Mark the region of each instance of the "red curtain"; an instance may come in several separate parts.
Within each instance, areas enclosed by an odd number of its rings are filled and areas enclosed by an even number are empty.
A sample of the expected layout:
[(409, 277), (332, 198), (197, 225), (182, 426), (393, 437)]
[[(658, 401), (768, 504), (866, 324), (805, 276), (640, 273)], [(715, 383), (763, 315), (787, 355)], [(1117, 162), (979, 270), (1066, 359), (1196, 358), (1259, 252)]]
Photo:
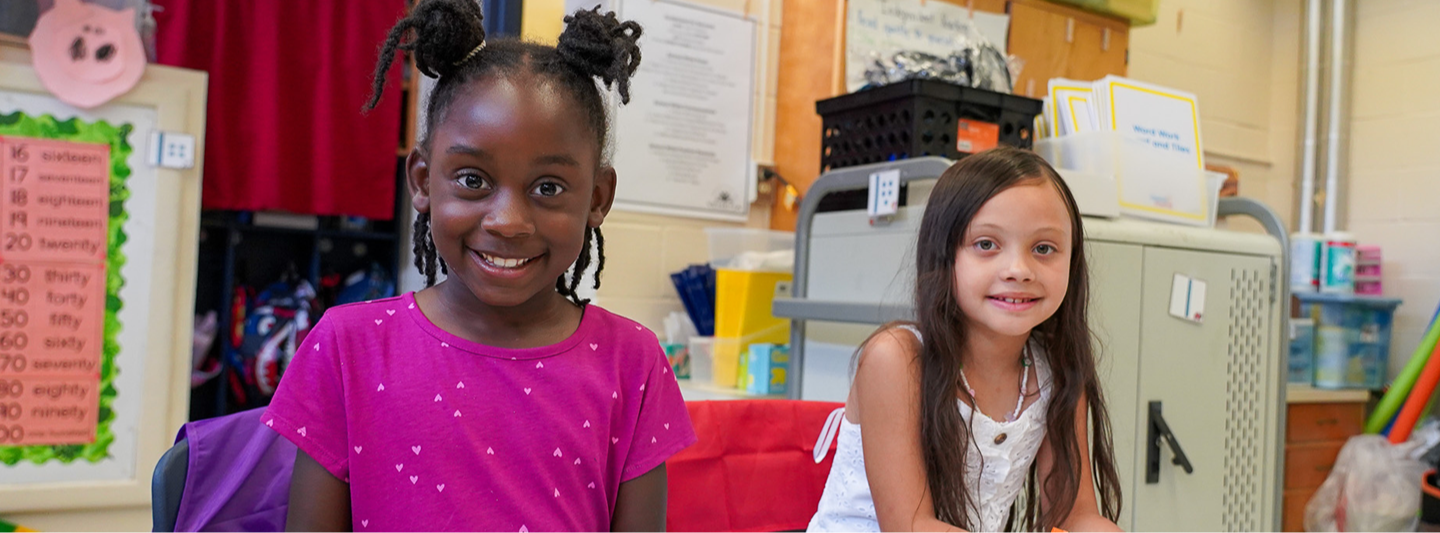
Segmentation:
[(391, 26), (405, 13), (405, 0), (156, 0), (158, 63), (209, 72), (203, 194), (204, 209), (275, 210), (324, 215), (352, 215), (387, 220), (394, 216), (396, 148), (399, 144), (402, 97), (400, 61), (388, 72), (385, 99), (368, 115), (360, 112), (369, 95), (377, 49)]

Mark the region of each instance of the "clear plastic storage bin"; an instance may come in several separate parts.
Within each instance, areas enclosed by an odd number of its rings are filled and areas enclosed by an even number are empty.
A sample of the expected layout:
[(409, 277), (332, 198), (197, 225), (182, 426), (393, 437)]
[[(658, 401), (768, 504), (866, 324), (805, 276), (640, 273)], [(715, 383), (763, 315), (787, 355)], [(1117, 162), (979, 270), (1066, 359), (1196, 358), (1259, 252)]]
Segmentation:
[(707, 235), (710, 253), (710, 263), (716, 268), (727, 268), (729, 260), (745, 252), (758, 252), (765, 253), (789, 250), (793, 252), (795, 244), (795, 234), (790, 232), (751, 228), (725, 227), (706, 227), (705, 231)]
[[(1149, 140), (1138, 135), (1112, 131), (1096, 131), (1036, 140), (1033, 150), (1057, 169), (1065, 169), (1115, 177), (1120, 212), (1125, 215), (1166, 222), (1213, 228), (1219, 192), (1226, 175), (1197, 168), (1193, 159), (1163, 155), (1148, 147)], [(1201, 210), (1206, 217), (1196, 218)]]
[(714, 337), (707, 337), (696, 336), (689, 339), (690, 379), (692, 383), (710, 383), (713, 379), (713, 359)]
[(1340, 389), (1344, 388), (1377, 390), (1383, 387), (1387, 372), (1394, 309), (1403, 301), (1399, 299), (1324, 293), (1294, 293), (1300, 304), (1299, 313), (1301, 317), (1314, 319), (1314, 387)]

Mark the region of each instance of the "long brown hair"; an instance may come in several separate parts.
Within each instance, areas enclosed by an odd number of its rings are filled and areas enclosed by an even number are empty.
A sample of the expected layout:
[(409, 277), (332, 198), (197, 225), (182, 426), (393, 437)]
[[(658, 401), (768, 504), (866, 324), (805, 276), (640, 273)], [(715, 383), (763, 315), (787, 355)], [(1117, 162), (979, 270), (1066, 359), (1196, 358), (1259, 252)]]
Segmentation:
[(956, 405), (957, 394), (967, 394), (960, 385), (961, 356), (966, 344), (965, 317), (955, 296), (955, 254), (966, 230), (981, 206), (1000, 192), (1024, 182), (1043, 179), (1054, 185), (1067, 205), (1073, 230), (1068, 290), (1055, 314), (1035, 328), (1031, 336), (1045, 347), (1043, 351), (1053, 375), (1052, 394), (1046, 413), (1045, 428), (1054, 459), (1050, 472), (1038, 482), (1048, 504), (1040, 508), (1034, 468), (1024, 496), (1011, 513), (1010, 526), (1026, 530), (1050, 531), (1068, 517), (1081, 490), (1094, 490), (1080, 485), (1082, 459), (1076, 436), (1075, 415), (1082, 392), (1086, 399), (1094, 448), (1091, 453), (1092, 475), (1098, 488), (1100, 513), (1114, 522), (1118, 517), (1121, 501), (1113, 451), (1108, 413), (1098, 377), (1087, 318), (1088, 280), (1081, 219), (1072, 193), (1050, 165), (1032, 152), (1009, 148), (999, 148), (967, 157), (943, 172), (930, 195), (916, 242), (915, 315), (924, 342), (920, 344), (921, 382), (920, 435), (928, 484), (937, 519), (968, 530), (978, 526), (969, 503), (976, 497), (966, 489), (966, 452), (977, 447)]

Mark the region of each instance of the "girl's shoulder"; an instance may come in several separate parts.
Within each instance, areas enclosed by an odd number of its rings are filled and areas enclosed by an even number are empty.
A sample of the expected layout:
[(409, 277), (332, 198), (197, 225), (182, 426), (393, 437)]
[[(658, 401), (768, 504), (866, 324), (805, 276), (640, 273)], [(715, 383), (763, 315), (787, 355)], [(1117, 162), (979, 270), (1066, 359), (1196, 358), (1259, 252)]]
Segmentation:
[(864, 374), (888, 381), (913, 377), (922, 342), (920, 334), (914, 325), (901, 323), (884, 326), (873, 334), (864, 343), (857, 355), (856, 368), (857, 378)]
[(861, 350), (862, 354), (879, 353), (886, 357), (891, 356), (910, 358), (918, 355), (920, 347), (923, 343), (923, 337), (916, 324), (904, 322), (897, 322), (883, 326), (875, 331), (864, 343)]
[(414, 300), (408, 293), (393, 297), (338, 305), (326, 309), (317, 324), (325, 324), (332, 328), (341, 328), (352, 325), (358, 325), (373, 321), (382, 317), (399, 317), (402, 310), (413, 310)]
[(344, 345), (358, 343), (370, 343), (379, 338), (391, 339), (413, 336), (413, 328), (409, 327), (411, 320), (407, 318), (408, 313), (412, 313), (414, 301), (408, 294), (394, 297), (339, 305), (325, 309), (307, 336), (327, 337)]
[(636, 343), (648, 345), (653, 344), (658, 347), (658, 337), (652, 330), (638, 322), (607, 310), (595, 304), (586, 304), (585, 315), (581, 326), (586, 329), (585, 333), (591, 336), (616, 340), (625, 344)]

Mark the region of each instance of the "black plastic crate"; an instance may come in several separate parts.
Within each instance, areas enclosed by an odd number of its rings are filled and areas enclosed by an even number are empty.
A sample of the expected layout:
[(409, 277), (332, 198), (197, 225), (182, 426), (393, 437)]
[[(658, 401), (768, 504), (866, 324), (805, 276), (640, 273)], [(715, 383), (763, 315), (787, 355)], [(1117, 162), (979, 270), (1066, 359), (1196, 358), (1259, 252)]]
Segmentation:
[(1042, 112), (1042, 102), (1036, 99), (961, 86), (934, 80), (910, 80), (819, 101), (815, 104), (823, 123), (821, 172), (838, 168), (931, 155), (957, 159), (969, 154), (957, 148), (957, 120), (978, 121), (998, 125), (998, 143), (1023, 148), (1032, 147), (1034, 117)]

